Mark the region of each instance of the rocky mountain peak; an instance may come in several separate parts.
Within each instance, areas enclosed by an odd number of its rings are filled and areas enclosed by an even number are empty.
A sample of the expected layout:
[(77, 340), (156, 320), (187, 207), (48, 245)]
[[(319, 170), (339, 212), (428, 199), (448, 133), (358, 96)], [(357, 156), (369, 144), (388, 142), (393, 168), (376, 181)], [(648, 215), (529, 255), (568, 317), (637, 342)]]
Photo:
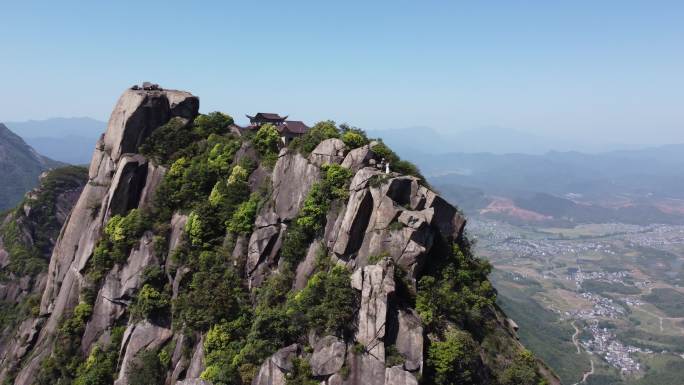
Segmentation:
[(224, 113), (198, 114), (199, 99), (187, 92), (167, 90), (148, 84), (125, 91), (113, 110), (106, 132), (95, 148), (86, 185), (66, 221), (53, 248), (38, 314), (28, 319), (21, 338), (0, 349), (4, 356), (0, 377), (20, 385), (62, 383), (131, 384), (222, 384), (283, 385), (287, 383), (326, 384), (417, 384), (420, 377), (429, 383), (450, 384), (451, 377), (468, 373), (464, 383), (500, 383), (522, 371), (536, 381), (545, 378), (554, 383), (555, 377), (523, 350), (494, 301), (496, 293), (487, 279), (489, 265), (472, 255), (464, 233), (465, 219), (459, 210), (430, 189), (416, 167), (402, 160), (380, 141), (370, 141), (363, 132), (322, 121), (290, 142), (283, 140), (275, 127), (266, 123), (255, 131), (234, 126), (232, 118)]
[(111, 156), (114, 161), (118, 160), (123, 153), (136, 153), (141, 145), (154, 129), (164, 124), (174, 117), (178, 117), (191, 120), (198, 114), (199, 106), (199, 98), (185, 91), (165, 90), (128, 89), (120, 97), (110, 117), (104, 137), (103, 148)]

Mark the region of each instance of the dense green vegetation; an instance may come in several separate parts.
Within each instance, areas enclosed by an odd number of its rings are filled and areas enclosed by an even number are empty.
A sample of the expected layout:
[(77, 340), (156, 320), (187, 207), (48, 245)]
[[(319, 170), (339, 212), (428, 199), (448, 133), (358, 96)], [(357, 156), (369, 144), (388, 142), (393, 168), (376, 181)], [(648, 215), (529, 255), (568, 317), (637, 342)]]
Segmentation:
[(136, 244), (143, 231), (148, 227), (148, 220), (140, 210), (134, 209), (124, 216), (116, 215), (111, 218), (105, 227), (104, 232), (93, 253), (93, 255), (89, 262), (88, 277), (92, 283), (97, 284), (103, 279), (105, 274), (116, 264), (120, 264), (126, 261), (131, 248)]
[(619, 330), (617, 334), (620, 340), (627, 344), (643, 348), (651, 349), (655, 351), (669, 350), (678, 353), (684, 353), (684, 336), (678, 335), (667, 335), (650, 333), (640, 329), (634, 328), (629, 328), (624, 330)]
[(39, 385), (70, 384), (77, 376), (81, 367), (83, 360), (80, 349), (81, 337), (85, 329), (86, 323), (92, 313), (92, 305), (85, 302), (81, 302), (74, 308), (72, 313), (66, 315), (61, 322), (57, 332), (53, 351), (51, 356), (42, 362), (41, 368), (36, 377), (35, 383)]
[[(40, 186), (15, 209), (9, 212), (11, 219), (0, 226), (0, 236), (3, 242), (3, 247), (9, 254), (11, 262), (2, 270), (2, 275), (13, 274), (18, 277), (28, 275), (32, 277), (46, 270), (54, 241), (62, 226), (57, 217), (57, 195), (69, 191), (77, 191), (84, 185), (87, 178), (87, 168), (75, 166), (68, 166), (49, 171), (41, 181)], [(24, 207), (30, 208), (30, 217), (26, 216)]]
[(484, 312), (494, 304), (496, 297), (496, 292), (487, 278), (492, 266), (486, 261), (476, 258), (470, 253), (469, 248), (464, 248), (455, 243), (452, 251), (440, 261), (431, 267), (431, 271), (420, 279), (418, 285), (418, 293), (416, 301), (416, 309), (429, 330), (442, 330), (451, 322), (463, 327), (471, 325), (476, 325), (480, 322)]
[(111, 332), (110, 342), (103, 348), (97, 345), (91, 351), (86, 361), (81, 364), (77, 371), (77, 375), (74, 381), (74, 385), (104, 385), (111, 384), (115, 377), (119, 355), (119, 348), (122, 341), (123, 333), (125, 328), (121, 327), (115, 327)]
[[(415, 307), (428, 332), (434, 336), (428, 345), (424, 378), (428, 382), (440, 385), (482, 383), (485, 375), (475, 369), (481, 367), (481, 357), (471, 352), (483, 351), (489, 364), (499, 367), (498, 380), (501, 384), (536, 385), (544, 383), (537, 369), (537, 364), (532, 354), (526, 351), (520, 351), (506, 341), (509, 337), (501, 334), (501, 330), (490, 323), (495, 311), (496, 292), (487, 278), (491, 270), (491, 264), (472, 255), (469, 243), (464, 239), (459, 243), (454, 243), (451, 251), (437, 259), (434, 264), (428, 267), (426, 274), (419, 280)], [(500, 360), (506, 354), (514, 356), (513, 360)]]
[(259, 128), (252, 141), (254, 146), (262, 158), (264, 164), (268, 167), (272, 167), (276, 162), (278, 153), (279, 145), (281, 142), (280, 135), (275, 126), (271, 124), (265, 124)]
[(304, 135), (293, 140), (290, 145), (290, 148), (298, 151), (307, 156), (313, 151), (318, 144), (324, 140), (334, 138), (340, 138), (340, 132), (334, 121), (323, 121), (316, 124)]
[(477, 353), (478, 346), (469, 333), (458, 330), (450, 330), (445, 333), (445, 340), (433, 342), (429, 347), (428, 352), (427, 364), (434, 372), (434, 380), (436, 384), (452, 385), (463, 384), (471, 384), (475, 383), (476, 377), (475, 373), (480, 365), (479, 357)]
[(169, 361), (168, 353), (164, 350), (158, 352), (155, 350), (143, 350), (137, 354), (127, 373), (130, 385), (163, 385), (165, 379), (166, 371)]

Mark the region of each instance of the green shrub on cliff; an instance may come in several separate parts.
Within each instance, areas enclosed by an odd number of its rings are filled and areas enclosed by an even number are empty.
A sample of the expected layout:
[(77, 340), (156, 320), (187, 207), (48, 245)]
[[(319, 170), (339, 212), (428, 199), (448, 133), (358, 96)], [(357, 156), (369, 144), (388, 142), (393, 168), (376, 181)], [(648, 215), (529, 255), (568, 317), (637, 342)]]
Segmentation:
[(130, 311), (134, 318), (143, 319), (156, 319), (160, 314), (168, 309), (170, 305), (170, 298), (168, 294), (162, 291), (149, 284), (145, 284), (137, 295), (135, 301), (131, 307)]
[(173, 159), (174, 154), (192, 143), (199, 138), (186, 123), (182, 118), (175, 117), (160, 127), (154, 130), (150, 136), (144, 142), (139, 149), (140, 153), (152, 159), (158, 164), (166, 164)]
[(135, 356), (127, 372), (128, 381), (129, 385), (163, 385), (166, 374), (166, 369), (160, 359), (157, 351), (144, 349)]
[(187, 286), (181, 287), (180, 293), (173, 304), (174, 321), (179, 328), (183, 326), (194, 331), (206, 331), (213, 325), (223, 320), (231, 320), (248, 312), (248, 300), (239, 275), (232, 268), (224, 256), (211, 251), (206, 251), (201, 253), (197, 261), (193, 263), (196, 271)]
[(358, 292), (351, 287), (350, 273), (345, 267), (335, 266), (331, 270), (317, 273), (310, 278), (306, 287), (296, 294), (288, 303), (288, 312), (295, 320), (300, 319), (305, 327), (316, 330), (323, 334), (344, 335), (351, 336), (355, 314), (359, 304)]
[(327, 120), (329, 121), (322, 121), (317, 123), (312, 127), (303, 135), (294, 139), (290, 144), (289, 147), (302, 153), (303, 155), (308, 156), (315, 148), (318, 144), (324, 140), (332, 138), (340, 138), (340, 133), (334, 121)]
[(257, 194), (252, 194), (250, 199), (240, 204), (234, 212), (231, 218), (227, 223), (227, 229), (233, 233), (242, 234), (248, 234), (252, 232), (257, 211), (261, 197)]
[(368, 139), (362, 131), (357, 129), (348, 129), (342, 134), (341, 138), (345, 144), (350, 149), (354, 149), (365, 145), (369, 143)]
[(426, 326), (431, 329), (441, 329), (449, 322), (454, 322), (461, 327), (467, 323), (477, 323), (482, 316), (482, 312), (494, 304), (496, 297), (496, 292), (487, 278), (492, 266), (486, 261), (476, 258), (468, 251), (464, 252), (458, 244), (454, 244), (451, 253), (439, 263), (432, 266), (430, 271), (419, 280), (416, 302), (416, 309)]
[(271, 124), (263, 124), (258, 130), (252, 140), (254, 147), (258, 152), (262, 159), (262, 163), (269, 167), (273, 166), (277, 158), (280, 142), (281, 144), (280, 134), (275, 126)]
[(193, 131), (201, 137), (207, 137), (212, 134), (222, 135), (229, 132), (229, 128), (234, 122), (233, 118), (226, 114), (217, 111), (206, 114), (201, 114), (196, 117), (193, 123)]
[(527, 350), (522, 350), (513, 360), (513, 362), (500, 374), (499, 379), (502, 385), (545, 385), (547, 381), (541, 380), (536, 370), (537, 364), (533, 354)]
[(428, 369), (433, 377), (435, 385), (463, 385), (476, 383), (476, 372), (480, 364), (479, 355), (479, 347), (469, 333), (459, 330), (451, 330), (447, 332), (443, 341), (436, 341), (431, 343), (428, 348), (426, 362)]

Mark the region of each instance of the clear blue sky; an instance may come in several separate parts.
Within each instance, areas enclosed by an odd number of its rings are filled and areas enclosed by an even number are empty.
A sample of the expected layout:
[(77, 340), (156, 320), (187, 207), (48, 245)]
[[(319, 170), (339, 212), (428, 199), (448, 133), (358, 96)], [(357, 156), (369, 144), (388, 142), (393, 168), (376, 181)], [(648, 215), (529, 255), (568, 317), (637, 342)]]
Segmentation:
[(202, 111), (222, 110), (238, 117), (257, 111), (275, 111), (310, 122), (327, 118), (376, 129), (426, 125), (441, 130), (463, 130), (486, 126), (508, 127), (545, 135), (585, 140), (643, 143), (684, 142), (684, 1), (514, 1), (248, 1), (23, 1), (3, 1), (0, 28), (0, 122), (63, 116), (88, 116), (105, 120), (121, 91), (134, 83), (149, 79), (166, 87), (190, 90), (201, 98)]

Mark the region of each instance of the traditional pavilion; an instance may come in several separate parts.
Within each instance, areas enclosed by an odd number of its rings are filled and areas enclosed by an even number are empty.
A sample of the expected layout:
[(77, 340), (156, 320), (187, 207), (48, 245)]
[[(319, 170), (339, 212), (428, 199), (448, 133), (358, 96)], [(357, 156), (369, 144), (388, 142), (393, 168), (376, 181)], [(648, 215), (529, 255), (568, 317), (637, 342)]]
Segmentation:
[(270, 123), (276, 126), (282, 125), (286, 120), (288, 116), (282, 117), (276, 113), (265, 113), (259, 112), (253, 116), (245, 115), (250, 119), (251, 126), (258, 127), (266, 123)]
[(250, 121), (250, 126), (246, 128), (253, 130), (256, 130), (264, 124), (270, 123), (274, 125), (280, 134), (284, 144), (288, 144), (291, 140), (304, 134), (309, 130), (309, 127), (301, 121), (287, 120), (288, 116), (283, 117), (276, 113), (264, 113), (260, 112), (252, 116), (246, 115)]

